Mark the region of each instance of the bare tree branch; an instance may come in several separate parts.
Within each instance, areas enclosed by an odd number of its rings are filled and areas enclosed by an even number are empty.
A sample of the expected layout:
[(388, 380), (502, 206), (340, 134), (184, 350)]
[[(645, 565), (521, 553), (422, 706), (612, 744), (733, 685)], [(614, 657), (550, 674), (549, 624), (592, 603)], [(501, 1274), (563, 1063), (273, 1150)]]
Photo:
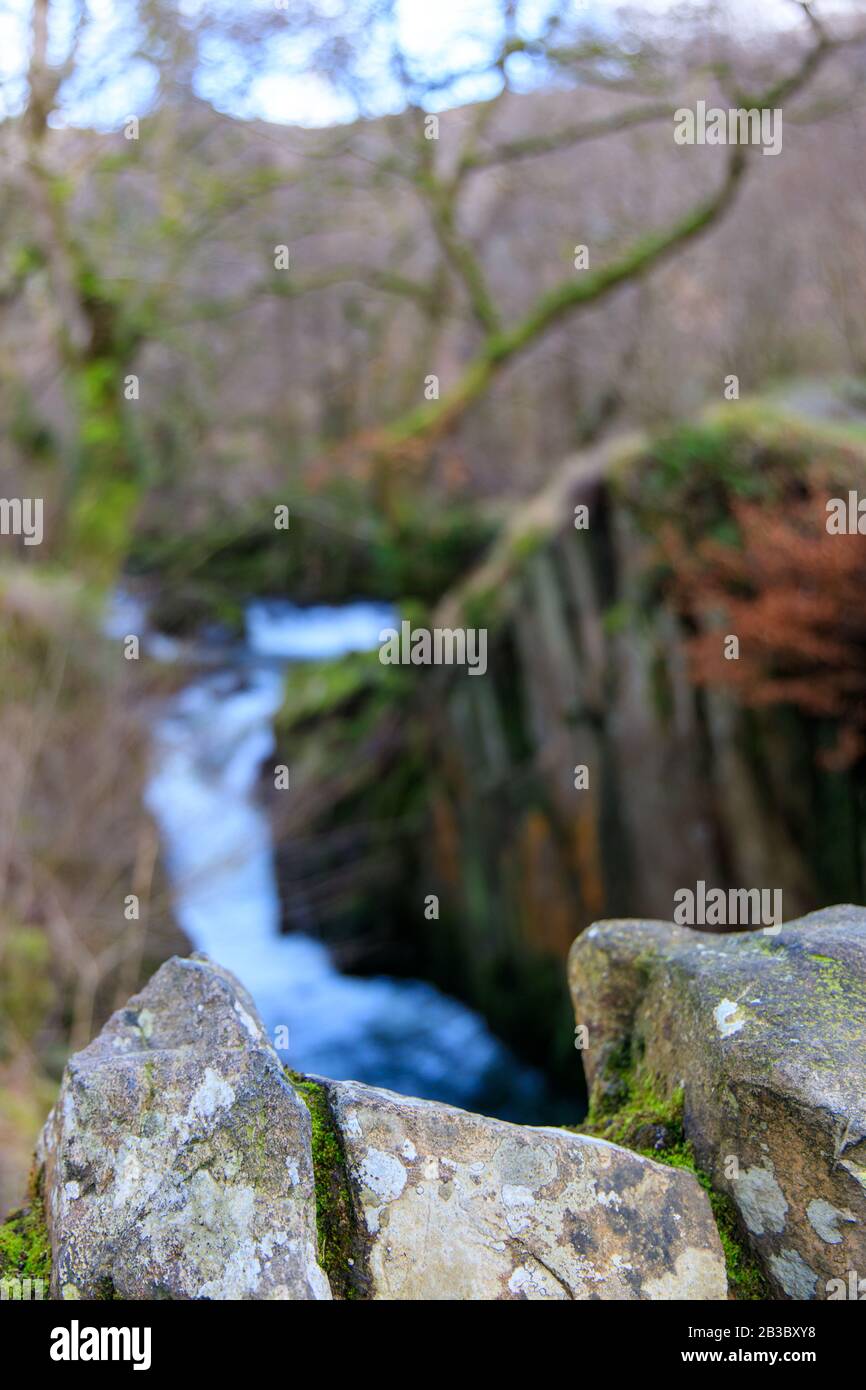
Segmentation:
[(566, 126), (554, 131), (507, 142), (491, 148), (467, 154), (461, 162), (461, 172), (466, 173), (528, 158), (552, 153), (572, 147), (577, 144), (671, 117), (675, 106), (669, 102), (657, 101), (621, 112)]

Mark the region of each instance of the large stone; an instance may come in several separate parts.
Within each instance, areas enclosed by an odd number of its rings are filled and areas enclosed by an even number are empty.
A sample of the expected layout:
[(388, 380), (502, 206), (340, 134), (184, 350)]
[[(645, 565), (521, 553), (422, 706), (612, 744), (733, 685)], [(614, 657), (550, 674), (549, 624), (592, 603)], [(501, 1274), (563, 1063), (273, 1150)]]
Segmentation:
[(116, 1296), (129, 1299), (329, 1299), (328, 1281), (316, 1262), (315, 1200), (308, 1110), (284, 1076), (248, 995), (233, 977), (202, 957), (167, 961), (140, 994), (114, 1015), (94, 1042), (68, 1062), (57, 1103), (43, 1130), (39, 1156), (45, 1167), (46, 1212), (53, 1251), (52, 1295), (73, 1298)]
[(355, 1083), (322, 1081), (344, 1148), (368, 1295), (378, 1299), (725, 1299), (727, 1287), (723, 1254), (706, 1196), (691, 1173), (661, 1165), (607, 1143), (555, 1129), (523, 1127)]
[(852, 1271), (866, 1277), (866, 910), (838, 906), (812, 914), (783, 928), (732, 934), (700, 932), (659, 922), (615, 921), (594, 925), (575, 941), (570, 958), (570, 981), (577, 1023), (588, 1027), (588, 1045), (583, 1055), (596, 1111), (615, 1108), (618, 1092), (637, 1071), (669, 1097), (682, 1088), (684, 1128), (698, 1162), (737, 1206), (744, 1228), (777, 1296), (798, 1299), (846, 1297)]

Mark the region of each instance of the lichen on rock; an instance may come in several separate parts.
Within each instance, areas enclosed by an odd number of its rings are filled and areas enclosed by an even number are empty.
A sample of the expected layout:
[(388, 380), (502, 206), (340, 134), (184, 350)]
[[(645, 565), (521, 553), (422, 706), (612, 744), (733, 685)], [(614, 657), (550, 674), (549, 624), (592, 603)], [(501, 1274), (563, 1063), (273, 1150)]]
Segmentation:
[(68, 1066), (40, 1143), (29, 1209), (0, 1228), (1, 1267), (17, 1275), (47, 1276), (50, 1240), (52, 1296), (66, 1298), (282, 1299), (713, 1300), (736, 1297), (820, 1298), (866, 1262), (866, 1121), (862, 1084), (866, 1043), (866, 910), (832, 909), (773, 932), (721, 936), (658, 923), (614, 922), (593, 926), (573, 947), (569, 972), (578, 1023), (589, 1027), (585, 1059), (592, 1104), (583, 1132), (516, 1125), (354, 1082), (286, 1073), (266, 1038), (251, 999), (234, 977), (204, 957), (169, 960)]
[(365, 1253), (371, 1296), (377, 1299), (724, 1299), (727, 1291), (723, 1254), (706, 1196), (691, 1173), (670, 1168), (606, 1142), (560, 1130), (519, 1126), (351, 1082), (323, 1082), (343, 1143), (350, 1186)]
[(694, 1176), (592, 1137), (511, 1124), (355, 1083), (285, 1073), (264, 1036), (251, 999), (231, 975), (203, 957), (169, 961), (83, 1052), (68, 1062), (57, 1104), (45, 1126), (38, 1157), (45, 1174), (45, 1212), (53, 1252), (52, 1295), (61, 1298), (178, 1299), (723, 1299), (727, 1289), (723, 1254), (706, 1195)]
[(42, 1134), (39, 1157), (45, 1168), (46, 1213), (53, 1251), (52, 1293), (57, 1298), (98, 1298), (108, 1285), (119, 1298), (234, 1299), (328, 1299), (331, 1289), (317, 1262), (309, 1113), (287, 1080), (264, 1034), (251, 999), (233, 977), (204, 958), (168, 960), (141, 993), (111, 1018), (94, 1042), (68, 1062), (58, 1099)]
[(728, 1200), (736, 1214), (737, 1232), (755, 1254), (773, 1295), (782, 1298), (824, 1298), (831, 1282), (866, 1264), (866, 1188), (859, 1177), (866, 1159), (866, 910), (852, 906), (819, 911), (771, 933), (756, 931), (722, 935), (659, 922), (617, 921), (596, 924), (575, 941), (568, 967), (576, 1020), (588, 1029), (589, 1044), (583, 1054), (595, 1117), (616, 1117), (634, 1094), (634, 1075), (643, 1077), (666, 1105), (681, 1092), (683, 1141), (714, 1193)]

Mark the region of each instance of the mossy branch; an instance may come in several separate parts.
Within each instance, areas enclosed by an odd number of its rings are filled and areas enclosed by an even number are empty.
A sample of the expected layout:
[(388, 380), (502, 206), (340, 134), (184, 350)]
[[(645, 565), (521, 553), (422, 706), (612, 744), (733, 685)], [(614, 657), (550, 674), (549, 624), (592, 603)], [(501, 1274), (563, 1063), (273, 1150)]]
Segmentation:
[(744, 147), (736, 146), (730, 156), (726, 176), (719, 189), (670, 226), (642, 238), (617, 259), (592, 272), (570, 278), (541, 296), (526, 316), (512, 328), (488, 336), (475, 358), (471, 361), (455, 387), (436, 402), (416, 408), (390, 425), (382, 434), (383, 449), (398, 448), (418, 439), (436, 437), (454, 426), (470, 406), (486, 392), (498, 372), (572, 312), (597, 302), (617, 287), (642, 276), (677, 249), (704, 232), (718, 220), (731, 203), (745, 171), (747, 155)]
[(520, 161), (524, 159), (559, 152), (590, 141), (664, 119), (672, 119), (674, 104), (669, 101), (653, 101), (619, 112), (564, 126), (556, 130), (506, 142), (486, 149), (471, 151), (463, 158), (460, 168), (462, 174)]

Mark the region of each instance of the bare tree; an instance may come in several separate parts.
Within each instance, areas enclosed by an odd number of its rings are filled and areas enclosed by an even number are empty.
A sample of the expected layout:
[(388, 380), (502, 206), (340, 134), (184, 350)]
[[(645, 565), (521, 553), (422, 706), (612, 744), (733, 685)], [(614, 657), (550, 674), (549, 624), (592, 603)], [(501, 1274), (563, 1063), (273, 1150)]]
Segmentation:
[[(319, 157), (324, 165), (329, 158), (353, 161), (360, 180), (379, 189), (381, 198), (412, 198), (421, 206), (439, 255), (421, 280), (396, 264), (336, 265), (327, 273), (263, 289), (295, 296), (350, 280), (409, 301), (435, 331), (458, 305), (475, 329), (473, 350), (440, 398), (420, 403), (416, 401), (376, 430), (347, 446), (366, 451), (383, 474), (423, 453), (454, 429), (508, 365), (518, 360), (557, 325), (603, 300), (619, 287), (637, 282), (717, 224), (734, 202), (754, 163), (755, 146), (731, 143), (716, 181), (670, 218), (617, 248), (598, 266), (570, 274), (537, 290), (516, 314), (505, 315), (486, 260), (486, 242), (471, 231), (468, 209), (477, 174), (543, 160), (591, 141), (673, 119), (675, 110), (698, 95), (721, 94), (734, 109), (773, 110), (796, 100), (835, 52), (864, 41), (860, 29), (833, 34), (808, 3), (793, 2), (805, 25), (780, 46), (783, 54), (752, 80), (737, 76), (745, 55), (731, 54), (715, 34), (707, 52), (692, 30), (678, 40), (621, 33), (606, 39), (573, 26), (569, 4), (555, 4), (532, 34), (519, 22), (520, 6), (513, 0), (502, 0), (498, 40), (479, 63), (443, 70), (406, 52), (393, 0), (375, 0), (327, 22), (312, 8), (307, 20), (324, 30), (315, 61), (334, 84), (353, 99), (362, 115), (387, 77), (394, 105), (405, 113), (386, 122), (390, 140), (384, 147), (378, 123), (362, 119), (330, 136)], [(511, 74), (517, 59), (533, 64), (538, 79), (567, 89), (576, 114), (556, 127), (515, 138), (497, 136), (497, 114), (514, 85)], [(448, 138), (439, 139), (435, 111), (449, 94), (498, 87), (496, 94), (470, 108), (466, 120), (448, 122)], [(836, 90), (799, 118), (810, 118), (854, 100), (853, 92)], [(373, 42), (384, 56), (370, 76), (364, 53)], [(430, 338), (422, 336), (422, 352), (429, 353)]]

